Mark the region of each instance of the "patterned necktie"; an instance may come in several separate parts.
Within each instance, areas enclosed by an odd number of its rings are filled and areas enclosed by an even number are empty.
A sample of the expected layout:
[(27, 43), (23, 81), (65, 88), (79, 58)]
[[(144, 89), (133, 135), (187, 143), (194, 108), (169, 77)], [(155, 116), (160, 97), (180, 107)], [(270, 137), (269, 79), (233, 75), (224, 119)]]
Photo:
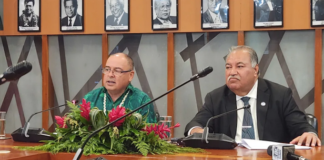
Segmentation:
[(73, 19), (69, 18), (69, 22), (68, 26), (72, 26), (72, 20)]
[[(250, 108), (244, 110), (244, 115), (242, 129), (242, 138), (247, 139), (255, 139), (254, 128), (253, 121)], [(247, 97), (242, 97), (241, 100), (243, 101), (244, 105), (244, 106), (249, 105), (249, 99), (251, 98)]]

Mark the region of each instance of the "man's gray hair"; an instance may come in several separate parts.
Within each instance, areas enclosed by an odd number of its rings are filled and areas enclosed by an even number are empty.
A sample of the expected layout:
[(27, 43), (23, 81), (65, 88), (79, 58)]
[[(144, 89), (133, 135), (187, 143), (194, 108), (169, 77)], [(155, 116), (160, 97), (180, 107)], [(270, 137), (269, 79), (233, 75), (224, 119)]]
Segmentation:
[[(156, 10), (159, 5), (159, 3), (157, 3), (161, 0), (154, 0), (154, 9)], [(171, 5), (172, 5), (172, 1), (170, 0), (169, 0), (170, 4)]]
[[(115, 0), (123, 7), (124, 7), (124, 0)], [(108, 0), (108, 4), (110, 5), (111, 4), (111, 0)]]
[[(258, 63), (258, 58), (257, 54), (254, 49), (248, 46), (242, 45), (238, 46), (233, 46), (229, 49), (229, 53), (228, 55), (235, 51), (240, 50), (245, 50), (250, 54), (250, 58), (252, 67), (255, 67)], [(227, 61), (227, 57), (226, 55), (226, 59)]]

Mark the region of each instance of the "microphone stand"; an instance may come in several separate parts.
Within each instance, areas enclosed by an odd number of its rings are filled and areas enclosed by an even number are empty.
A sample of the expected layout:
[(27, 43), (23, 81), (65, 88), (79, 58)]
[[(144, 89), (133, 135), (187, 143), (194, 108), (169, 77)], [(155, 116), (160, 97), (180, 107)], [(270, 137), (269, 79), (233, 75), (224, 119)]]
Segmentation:
[(92, 136), (96, 134), (102, 130), (109, 127), (110, 126), (120, 120), (135, 112), (151, 103), (152, 103), (157, 100), (175, 90), (192, 81), (205, 76), (211, 72), (212, 72), (213, 68), (212, 67), (208, 67), (199, 73), (193, 76), (187, 81), (180, 85), (170, 90), (158, 97), (146, 103), (139, 107), (134, 110), (133, 110), (127, 114), (126, 114), (122, 116), (110, 123), (105, 126), (102, 127), (91, 133), (84, 142), (81, 147), (81, 148), (78, 149), (73, 159), (74, 160), (79, 160), (82, 155), (83, 151), (83, 150), (85, 146)]
[[(44, 129), (40, 128), (34, 128), (29, 130), (30, 123), (31, 118), (35, 115), (40, 113), (44, 112), (65, 106), (68, 104), (66, 102), (65, 104), (58, 106), (54, 107), (44, 110), (37, 112), (31, 115), (28, 120), (24, 125), (24, 127), (18, 129), (11, 134), (13, 138), (14, 141), (27, 142), (38, 142), (42, 140), (47, 140), (52, 138), (53, 137), (49, 136), (42, 134), (42, 133)], [(73, 100), (71, 101), (75, 104), (78, 104), (79, 101), (77, 100)], [(31, 135), (27, 134), (30, 133), (27, 131), (31, 131), (30, 132)]]
[(228, 112), (223, 113), (219, 115), (209, 118), (206, 124), (206, 127), (204, 127), (204, 130), (202, 134), (202, 141), (206, 141), (204, 142), (209, 143), (208, 140), (209, 128), (208, 126), (210, 121), (212, 120), (220, 117), (233, 112), (243, 109), (247, 109), (250, 108), (250, 105), (247, 105), (238, 109), (232, 110)]

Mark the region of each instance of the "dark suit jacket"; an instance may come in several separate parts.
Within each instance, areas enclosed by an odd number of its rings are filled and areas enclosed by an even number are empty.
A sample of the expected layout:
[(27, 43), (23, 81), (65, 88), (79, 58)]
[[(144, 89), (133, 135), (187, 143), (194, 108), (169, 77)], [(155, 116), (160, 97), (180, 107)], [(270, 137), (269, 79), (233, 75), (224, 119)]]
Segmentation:
[(112, 15), (107, 16), (106, 21), (106, 25), (113, 26), (128, 26), (128, 15), (125, 11), (123, 15), (124, 16), (122, 16), (118, 25), (114, 23), (114, 16)]
[[(77, 13), (76, 18), (74, 22), (73, 26), (82, 26), (82, 16), (78, 14)], [(68, 26), (69, 21), (68, 23), (68, 17), (67, 16), (62, 19), (61, 20), (61, 26)]]
[[(300, 111), (292, 97), (292, 90), (275, 83), (259, 78), (258, 82), (257, 97), (257, 123), (259, 139), (264, 140), (280, 142), (288, 142), (306, 132), (312, 132), (317, 133), (313, 127), (306, 121), (306, 117), (304, 113)], [(225, 85), (208, 93), (205, 98), (205, 103), (190, 123), (188, 123), (185, 129), (185, 136), (192, 127), (197, 126), (205, 127), (207, 121), (210, 117), (236, 109), (237, 109), (236, 100), (236, 95)], [(209, 132), (223, 133), (234, 139), (236, 135), (237, 121), (237, 112), (233, 112), (210, 122), (209, 127), (211, 131)], [(265, 102), (266, 106), (261, 106), (261, 102)]]
[[(209, 10), (207, 10), (207, 11), (203, 13), (203, 23), (214, 23), (214, 21), (210, 13), (209, 14)], [(220, 9), (220, 15), (222, 19), (223, 24), (224, 23), (227, 23), (227, 18), (223, 9)]]
[[(169, 16), (169, 21), (173, 24), (177, 24), (177, 20), (176, 16)], [(160, 22), (157, 18), (153, 20), (153, 24), (157, 24), (161, 25), (164, 23)]]

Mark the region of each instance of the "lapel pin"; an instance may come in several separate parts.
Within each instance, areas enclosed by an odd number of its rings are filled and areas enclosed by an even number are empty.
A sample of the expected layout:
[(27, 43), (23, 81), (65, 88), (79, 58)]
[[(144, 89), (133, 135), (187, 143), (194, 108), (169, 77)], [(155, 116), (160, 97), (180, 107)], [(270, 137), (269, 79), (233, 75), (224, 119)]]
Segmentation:
[(261, 106), (265, 106), (267, 104), (265, 102), (261, 102)]

